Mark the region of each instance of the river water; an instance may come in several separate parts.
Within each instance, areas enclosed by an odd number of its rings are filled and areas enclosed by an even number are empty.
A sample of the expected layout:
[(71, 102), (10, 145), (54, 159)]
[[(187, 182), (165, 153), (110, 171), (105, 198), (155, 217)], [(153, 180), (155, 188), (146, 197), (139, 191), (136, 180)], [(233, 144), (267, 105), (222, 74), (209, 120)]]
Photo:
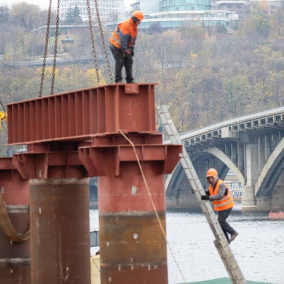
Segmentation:
[[(284, 221), (276, 221), (268, 220), (268, 213), (242, 213), (240, 206), (235, 206), (234, 210), (228, 220), (231, 225), (239, 234), (235, 241), (230, 245), (238, 262), (247, 280), (279, 284), (284, 284)], [(209, 226), (202, 212), (194, 211), (179, 211), (167, 211), (167, 232), (168, 240), (183, 274), (187, 282), (207, 280), (227, 277), (227, 273), (215, 247), (213, 242), (214, 238)], [(169, 250), (168, 253), (168, 264), (169, 284), (183, 283), (182, 278)], [(91, 228), (98, 228), (98, 210), (91, 210), (90, 214), (91, 224)]]

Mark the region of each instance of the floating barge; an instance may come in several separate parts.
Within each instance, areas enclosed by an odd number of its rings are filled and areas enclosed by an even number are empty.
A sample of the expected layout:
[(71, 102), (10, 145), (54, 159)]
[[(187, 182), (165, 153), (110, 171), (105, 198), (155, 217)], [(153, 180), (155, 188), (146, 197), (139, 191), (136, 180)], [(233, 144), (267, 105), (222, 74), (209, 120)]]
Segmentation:
[(269, 214), (269, 219), (274, 220), (284, 220), (284, 211), (281, 207), (277, 207), (273, 209), (272, 210)]

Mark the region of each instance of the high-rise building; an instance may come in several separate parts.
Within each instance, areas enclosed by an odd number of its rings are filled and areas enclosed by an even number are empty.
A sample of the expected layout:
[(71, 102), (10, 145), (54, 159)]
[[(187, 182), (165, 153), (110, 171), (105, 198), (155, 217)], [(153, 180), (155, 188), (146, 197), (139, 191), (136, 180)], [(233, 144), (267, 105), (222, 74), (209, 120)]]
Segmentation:
[[(98, 0), (99, 11), (101, 19), (107, 22), (117, 21), (124, 20), (126, 16), (126, 8), (123, 0)], [(88, 12), (86, 2), (86, 0), (61, 0), (60, 15), (60, 19), (64, 21), (67, 15), (70, 8), (73, 9), (77, 6), (80, 11), (80, 15), (83, 21), (88, 21)], [(96, 16), (96, 12), (95, 8), (94, 1), (90, 1), (90, 5), (92, 14), (95, 20)]]
[(172, 12), (191, 11), (198, 11), (211, 10), (212, 6), (212, 1), (210, 0), (161, 0), (160, 3), (160, 12)]
[(139, 30), (148, 30), (153, 24), (157, 25), (158, 24), (161, 29), (171, 29), (178, 28), (182, 26), (203, 26), (205, 27), (218, 25), (229, 26), (232, 21), (238, 20), (238, 16), (236, 13), (228, 11), (208, 10), (204, 11), (192, 11), (170, 12), (163, 12), (155, 14), (146, 15), (144, 19), (139, 26)]
[(143, 11), (144, 14), (147, 15), (160, 12), (159, 11), (159, 4), (160, 0), (138, 0), (131, 4), (132, 10), (132, 11), (139, 10)]

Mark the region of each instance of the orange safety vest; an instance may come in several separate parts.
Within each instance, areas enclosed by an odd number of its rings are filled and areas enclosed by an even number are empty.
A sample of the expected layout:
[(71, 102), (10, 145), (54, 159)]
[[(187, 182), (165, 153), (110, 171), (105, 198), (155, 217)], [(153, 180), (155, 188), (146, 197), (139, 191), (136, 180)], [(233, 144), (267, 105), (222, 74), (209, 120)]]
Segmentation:
[[(227, 185), (225, 183), (228, 193), (221, 199), (212, 201), (213, 205), (215, 211), (221, 211), (229, 209), (233, 207), (234, 205), (234, 201), (229, 189)], [(210, 196), (215, 195), (218, 193), (220, 185), (224, 182), (223, 181), (219, 179), (214, 189), (214, 191), (211, 185), (209, 187), (209, 192)]]
[(109, 42), (113, 45), (118, 48), (121, 48), (121, 46), (123, 39), (120, 38), (120, 32), (122, 33), (122, 37), (125, 37), (125, 39), (127, 42), (127, 46), (123, 46), (126, 48), (129, 48), (133, 46), (134, 46), (135, 42), (138, 32), (138, 28), (134, 23), (132, 19), (131, 18), (119, 24), (118, 25), (112, 34), (109, 40)]

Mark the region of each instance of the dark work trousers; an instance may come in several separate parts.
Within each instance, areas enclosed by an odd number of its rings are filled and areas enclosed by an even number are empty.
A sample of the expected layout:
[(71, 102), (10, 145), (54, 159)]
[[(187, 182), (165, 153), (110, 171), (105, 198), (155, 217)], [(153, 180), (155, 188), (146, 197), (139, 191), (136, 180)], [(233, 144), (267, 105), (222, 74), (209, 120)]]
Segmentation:
[(133, 78), (133, 59), (131, 55), (127, 53), (123, 53), (121, 50), (116, 47), (112, 45), (110, 45), (110, 49), (112, 53), (115, 60), (115, 83), (118, 83), (122, 81), (122, 71), (123, 67), (125, 67), (126, 77), (126, 82), (128, 83), (132, 83), (134, 79)]
[(229, 239), (228, 234), (232, 235), (233, 234), (237, 232), (230, 226), (226, 220), (230, 214), (232, 209), (231, 207), (231, 209), (223, 210), (224, 211), (219, 211), (218, 216), (218, 220), (228, 241), (229, 243)]

